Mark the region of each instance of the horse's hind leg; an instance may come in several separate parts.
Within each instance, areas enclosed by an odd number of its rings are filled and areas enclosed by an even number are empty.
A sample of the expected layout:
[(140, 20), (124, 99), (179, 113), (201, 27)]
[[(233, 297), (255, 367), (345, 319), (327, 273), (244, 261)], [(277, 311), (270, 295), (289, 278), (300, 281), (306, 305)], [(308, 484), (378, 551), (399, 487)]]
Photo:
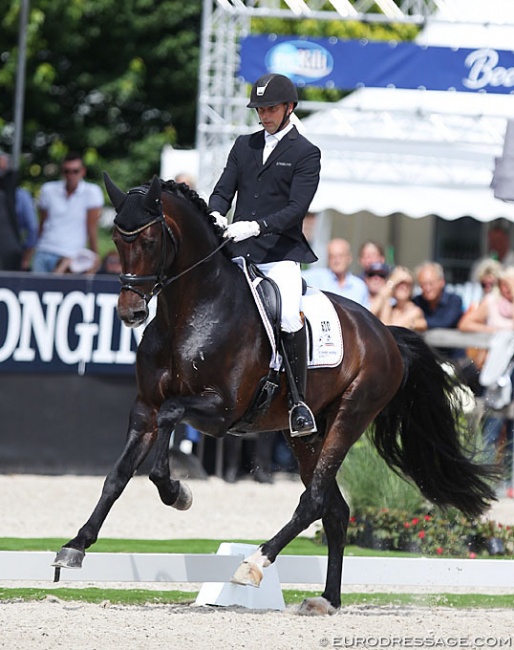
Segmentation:
[(57, 555), (53, 564), (58, 567), (81, 567), (85, 552), (97, 539), (99, 531), (114, 503), (119, 497), (136, 470), (144, 460), (152, 446), (155, 439), (155, 425), (149, 426), (154, 420), (154, 412), (137, 401), (131, 411), (128, 436), (125, 447), (114, 467), (105, 479), (100, 499), (89, 519), (79, 531), (76, 537), (65, 544)]

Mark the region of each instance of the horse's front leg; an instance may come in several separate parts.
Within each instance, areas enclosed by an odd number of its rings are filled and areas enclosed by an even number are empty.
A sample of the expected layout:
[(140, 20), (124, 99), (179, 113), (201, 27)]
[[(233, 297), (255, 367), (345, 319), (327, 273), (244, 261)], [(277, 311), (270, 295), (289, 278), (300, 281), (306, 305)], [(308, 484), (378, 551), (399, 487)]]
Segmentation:
[(174, 399), (168, 399), (162, 404), (157, 417), (158, 428), (155, 459), (148, 478), (156, 485), (162, 502), (179, 510), (188, 510), (192, 504), (192, 492), (188, 486), (180, 481), (172, 479), (170, 475), (169, 454), (169, 445), (171, 434), (184, 415), (184, 406)]
[(65, 544), (56, 556), (53, 565), (57, 567), (80, 568), (86, 551), (97, 539), (99, 531), (114, 503), (119, 497), (130, 480), (149, 452), (155, 440), (156, 433), (155, 410), (136, 400), (131, 410), (127, 440), (124, 450), (113, 468), (106, 478), (99, 501), (89, 519), (79, 531), (76, 537)]

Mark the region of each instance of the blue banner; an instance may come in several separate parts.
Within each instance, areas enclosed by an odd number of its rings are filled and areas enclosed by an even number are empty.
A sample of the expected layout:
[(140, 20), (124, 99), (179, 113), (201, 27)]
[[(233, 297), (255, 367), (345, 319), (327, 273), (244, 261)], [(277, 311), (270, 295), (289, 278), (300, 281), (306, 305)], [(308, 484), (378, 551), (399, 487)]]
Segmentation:
[(89, 374), (133, 374), (137, 347), (145, 327), (133, 329), (124, 326), (117, 315), (116, 308), (120, 286), (117, 276), (52, 276), (21, 273), (14, 274), (0, 273), (0, 372), (51, 372)]
[(487, 48), (472, 49), (423, 46), (410, 42), (381, 42), (361, 40), (340, 41), (334, 38), (301, 38), (288, 36), (259, 35), (242, 38), (240, 44), (240, 76), (250, 83), (269, 71), (286, 75), (297, 85), (310, 85), (324, 88), (353, 89), (364, 87), (394, 87), (398, 88), (469, 92), (508, 93), (514, 92), (514, 52)]

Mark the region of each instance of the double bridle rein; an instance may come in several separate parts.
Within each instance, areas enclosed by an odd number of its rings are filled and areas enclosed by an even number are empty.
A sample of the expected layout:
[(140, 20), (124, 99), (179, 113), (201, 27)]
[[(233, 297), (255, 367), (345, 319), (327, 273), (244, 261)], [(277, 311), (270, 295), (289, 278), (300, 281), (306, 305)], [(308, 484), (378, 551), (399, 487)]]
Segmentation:
[[(162, 245), (161, 250), (161, 259), (159, 265), (159, 269), (156, 274), (140, 275), (123, 273), (119, 275), (119, 279), (122, 286), (121, 290), (133, 291), (142, 298), (148, 304), (153, 297), (159, 295), (160, 292), (170, 284), (187, 273), (208, 260), (225, 246), (230, 240), (226, 239), (210, 253), (187, 268), (176, 275), (168, 276), (165, 268), (168, 251), (168, 244), (170, 240), (175, 252), (179, 248), (177, 240), (173, 232), (167, 223), (162, 213), (149, 222), (132, 231), (126, 231), (115, 223), (115, 227), (122, 236), (125, 241), (130, 242), (136, 239), (141, 232), (157, 223), (161, 224)], [(154, 282), (153, 286), (149, 293), (144, 292), (137, 286), (148, 282)]]

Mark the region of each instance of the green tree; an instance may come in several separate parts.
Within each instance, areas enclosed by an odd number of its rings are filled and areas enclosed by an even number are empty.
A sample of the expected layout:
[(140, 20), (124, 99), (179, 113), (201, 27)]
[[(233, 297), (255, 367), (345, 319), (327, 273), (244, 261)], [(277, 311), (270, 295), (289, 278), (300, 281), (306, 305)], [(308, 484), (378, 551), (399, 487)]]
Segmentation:
[[(58, 163), (69, 149), (83, 152), (92, 177), (98, 180), (105, 167), (122, 187), (136, 184), (159, 172), (161, 148), (166, 143), (187, 147), (194, 144), (201, 0), (163, 0), (157, 3), (152, 0), (31, 0), (27, 33), (27, 68), (22, 152), (24, 180), (35, 187), (58, 174)], [(10, 148), (12, 136), (20, 0), (0, 0), (0, 146)]]

